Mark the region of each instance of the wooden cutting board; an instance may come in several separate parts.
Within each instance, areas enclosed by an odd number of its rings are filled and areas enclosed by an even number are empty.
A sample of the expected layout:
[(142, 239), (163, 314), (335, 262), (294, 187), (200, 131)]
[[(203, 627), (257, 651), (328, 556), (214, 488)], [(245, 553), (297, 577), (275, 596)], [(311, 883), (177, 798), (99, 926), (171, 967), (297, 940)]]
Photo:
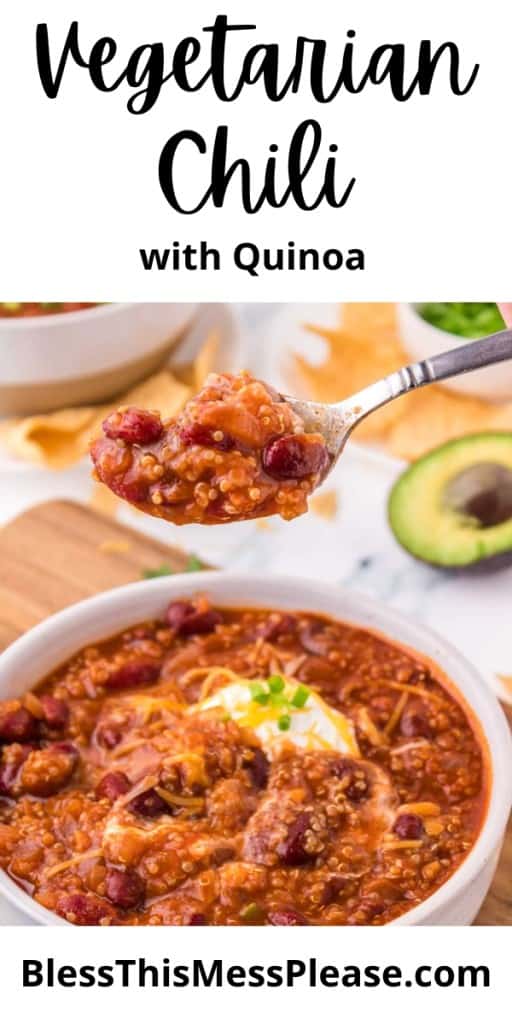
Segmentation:
[[(179, 549), (169, 547), (82, 505), (66, 501), (53, 501), (33, 507), (0, 530), (0, 650), (42, 619), (72, 603), (112, 587), (139, 580), (146, 570), (155, 569), (164, 564), (176, 571), (185, 570), (190, 555)], [(512, 925), (512, 826), (511, 822), (494, 883), (477, 920), (478, 925)]]

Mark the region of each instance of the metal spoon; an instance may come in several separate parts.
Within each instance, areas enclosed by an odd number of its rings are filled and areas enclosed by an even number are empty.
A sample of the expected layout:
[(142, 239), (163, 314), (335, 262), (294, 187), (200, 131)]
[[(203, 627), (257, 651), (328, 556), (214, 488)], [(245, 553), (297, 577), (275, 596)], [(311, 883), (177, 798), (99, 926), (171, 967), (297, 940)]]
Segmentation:
[(316, 432), (322, 434), (332, 460), (330, 469), (341, 454), (351, 432), (358, 423), (374, 411), (391, 401), (417, 388), (468, 372), (486, 367), (512, 358), (512, 329), (508, 329), (434, 356), (429, 359), (406, 366), (379, 380), (346, 399), (334, 404), (307, 402), (283, 394), (284, 399), (303, 420), (307, 432)]

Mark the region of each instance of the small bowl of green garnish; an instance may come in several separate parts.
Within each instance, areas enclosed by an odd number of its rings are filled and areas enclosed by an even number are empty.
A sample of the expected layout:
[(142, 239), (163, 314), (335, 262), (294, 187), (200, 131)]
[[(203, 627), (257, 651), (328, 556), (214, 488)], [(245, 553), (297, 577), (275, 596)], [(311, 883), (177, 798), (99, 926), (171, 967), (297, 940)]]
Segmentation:
[[(490, 302), (475, 303), (469, 302), (426, 302), (411, 304), (398, 304), (398, 316), (402, 341), (409, 355), (415, 360), (427, 359), (438, 353), (499, 332), (505, 329), (505, 324), (496, 303)], [(462, 375), (442, 385), (452, 390), (492, 401), (504, 401), (512, 398), (512, 361)]]

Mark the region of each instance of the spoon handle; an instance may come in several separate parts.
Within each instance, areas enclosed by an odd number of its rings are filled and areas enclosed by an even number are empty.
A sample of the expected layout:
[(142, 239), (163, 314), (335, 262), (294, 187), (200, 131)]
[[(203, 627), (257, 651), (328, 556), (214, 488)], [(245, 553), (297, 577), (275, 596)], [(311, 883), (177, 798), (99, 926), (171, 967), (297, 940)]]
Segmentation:
[(413, 372), (418, 368), (428, 377), (423, 383), (445, 379), (474, 370), (483, 368), (512, 358), (512, 330), (508, 329), (440, 354), (408, 368)]
[(405, 366), (340, 403), (336, 407), (352, 420), (351, 426), (374, 410), (394, 399), (419, 387), (498, 363), (512, 358), (512, 330), (508, 329), (455, 348), (422, 361)]

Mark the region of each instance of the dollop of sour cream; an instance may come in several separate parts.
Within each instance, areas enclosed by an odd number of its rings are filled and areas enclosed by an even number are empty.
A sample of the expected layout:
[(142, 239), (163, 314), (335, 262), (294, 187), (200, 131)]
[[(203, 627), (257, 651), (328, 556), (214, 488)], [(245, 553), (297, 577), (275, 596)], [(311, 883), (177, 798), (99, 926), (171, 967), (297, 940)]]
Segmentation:
[(297, 691), (297, 684), (286, 679), (280, 695), (280, 702), (260, 704), (254, 697), (254, 680), (240, 680), (226, 685), (202, 701), (190, 707), (188, 713), (195, 714), (218, 708), (222, 710), (241, 726), (251, 729), (255, 733), (268, 757), (275, 757), (284, 742), (306, 750), (333, 750), (356, 757), (360, 756), (353, 724), (346, 716), (331, 707), (314, 691), (309, 689), (302, 706), (296, 707), (293, 703), (294, 695)]

